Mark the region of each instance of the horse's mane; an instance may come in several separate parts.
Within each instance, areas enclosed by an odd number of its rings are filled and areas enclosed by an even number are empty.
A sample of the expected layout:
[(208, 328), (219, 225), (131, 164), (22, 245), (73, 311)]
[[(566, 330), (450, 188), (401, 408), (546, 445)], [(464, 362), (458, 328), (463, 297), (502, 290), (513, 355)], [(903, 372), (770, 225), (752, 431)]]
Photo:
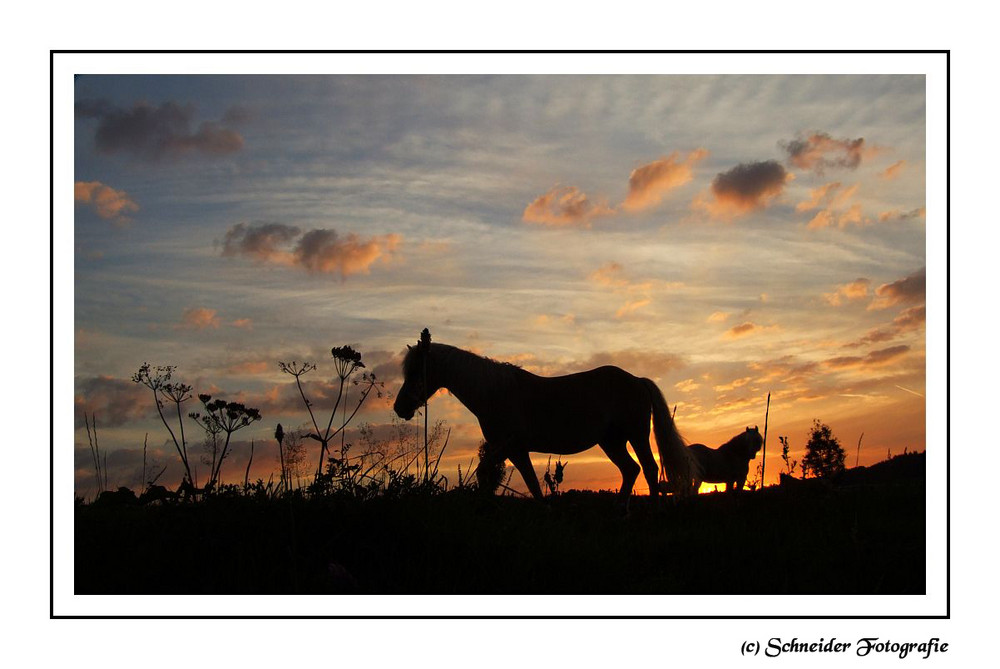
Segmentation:
[(747, 432), (741, 432), (720, 446), (717, 450), (730, 450), (736, 446), (738, 442), (742, 442), (746, 437)]
[[(529, 374), (518, 366), (507, 362), (501, 362), (448, 344), (430, 343), (430, 351), (438, 365), (447, 367), (452, 374), (472, 376), (480, 382), (493, 386), (509, 384), (517, 374)], [(420, 371), (416, 367), (423, 360), (420, 347), (413, 347), (407, 353), (403, 361), (404, 379)]]
[(738, 434), (720, 446), (717, 450), (721, 452), (730, 453), (737, 450), (740, 457), (748, 454), (749, 449), (748, 442), (751, 432), (745, 431)]

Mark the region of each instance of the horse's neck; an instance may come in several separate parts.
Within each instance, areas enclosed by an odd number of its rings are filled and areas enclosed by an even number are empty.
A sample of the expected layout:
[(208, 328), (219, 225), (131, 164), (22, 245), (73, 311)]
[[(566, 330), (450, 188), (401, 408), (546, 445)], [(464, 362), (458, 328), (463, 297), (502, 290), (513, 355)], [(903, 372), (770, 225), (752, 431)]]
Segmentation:
[(441, 358), (441, 377), (442, 385), (476, 416), (480, 417), (496, 401), (498, 392), (502, 394), (502, 389), (498, 388), (498, 381), (507, 377), (506, 370), (499, 364), (460, 349), (452, 348)]
[(740, 437), (727, 442), (719, 447), (719, 451), (731, 456), (735, 455), (740, 456), (744, 455), (746, 450)]

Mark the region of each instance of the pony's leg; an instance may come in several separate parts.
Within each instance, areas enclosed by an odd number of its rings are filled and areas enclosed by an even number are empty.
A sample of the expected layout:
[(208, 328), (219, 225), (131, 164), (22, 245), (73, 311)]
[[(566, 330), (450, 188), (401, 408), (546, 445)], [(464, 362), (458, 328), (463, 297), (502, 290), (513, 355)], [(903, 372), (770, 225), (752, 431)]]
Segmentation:
[(627, 450), (625, 439), (619, 440), (602, 442), (598, 444), (608, 457), (619, 469), (622, 475), (622, 483), (619, 494), (619, 501), (623, 503), (627, 511), (632, 488), (641, 470), (639, 465), (632, 459)]
[(659, 491), (659, 469), (650, 446), (648, 434), (637, 436), (634, 440), (630, 440), (633, 448), (639, 460), (643, 474), (647, 482), (651, 496), (656, 497)]
[(531, 462), (527, 451), (522, 451), (514, 452), (512, 448), (508, 454), (508, 458), (521, 475), (526, 485), (534, 498), (539, 500), (543, 499), (541, 488)]

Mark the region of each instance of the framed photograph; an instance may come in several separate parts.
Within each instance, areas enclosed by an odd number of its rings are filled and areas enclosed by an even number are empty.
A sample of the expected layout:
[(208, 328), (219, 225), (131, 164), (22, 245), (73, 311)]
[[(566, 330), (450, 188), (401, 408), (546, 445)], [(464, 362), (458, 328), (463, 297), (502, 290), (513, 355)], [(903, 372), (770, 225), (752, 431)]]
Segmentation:
[(938, 618), (949, 616), (948, 52), (521, 52), (119, 53), (56, 51), (51, 60), (54, 362), (52, 465), (53, 616), (833, 618)]

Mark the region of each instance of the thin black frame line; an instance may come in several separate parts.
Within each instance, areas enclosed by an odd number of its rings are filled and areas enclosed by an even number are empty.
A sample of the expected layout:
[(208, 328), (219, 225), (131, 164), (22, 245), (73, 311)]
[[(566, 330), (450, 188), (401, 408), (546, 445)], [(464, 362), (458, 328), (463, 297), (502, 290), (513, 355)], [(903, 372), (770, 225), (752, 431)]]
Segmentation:
[[(653, 50), (566, 50), (544, 51), (520, 50), (438, 50), (422, 51), (400, 50), (176, 50), (54, 50), (50, 51), (50, 152), (50, 269), (50, 321), (49, 325), (50, 349), (50, 433), (49, 586), (50, 619), (670, 619), (712, 620), (723, 619), (853, 620), (858, 619), (889, 620), (951, 619), (950, 466), (951, 421), (950, 366), (950, 222), (951, 218), (950, 111), (950, 50)], [(163, 615), (158, 616), (100, 615), (59, 615), (55, 613), (54, 560), (54, 247), (54, 68), (55, 54), (185, 53), (234, 54), (261, 53), (267, 54), (410, 53), (484, 53), (579, 54), (583, 53), (612, 54), (660, 53), (725, 54), (743, 53), (760, 54), (945, 54), (946, 98), (946, 310), (946, 437), (945, 442), (946, 464), (946, 570), (946, 605), (944, 614), (912, 616), (770, 616), (473, 616), (450, 615), (438, 616), (326, 616), (322, 615), (248, 616), (227, 615), (205, 616)]]
[(874, 54), (878, 55), (897, 54), (950, 54), (950, 49), (906, 50), (213, 50), (209, 49), (203, 50), (192, 49), (184, 50), (143, 50), (51, 50), (50, 53), (64, 54), (278, 54), (301, 55), (336, 54), (528, 54), (536, 55), (585, 54), (609, 55), (652, 54), (808, 54)]

